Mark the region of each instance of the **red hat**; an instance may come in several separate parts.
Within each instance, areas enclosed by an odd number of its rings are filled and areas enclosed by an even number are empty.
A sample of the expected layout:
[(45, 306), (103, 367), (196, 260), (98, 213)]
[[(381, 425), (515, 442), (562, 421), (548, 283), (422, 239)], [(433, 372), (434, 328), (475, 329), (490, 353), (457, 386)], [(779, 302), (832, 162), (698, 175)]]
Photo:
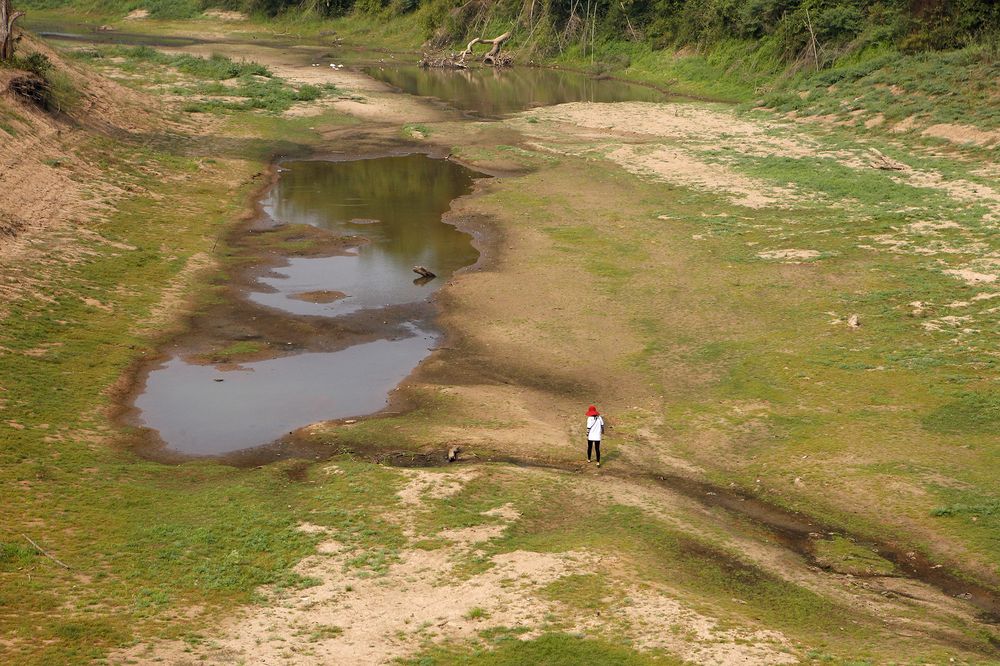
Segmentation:
[(599, 413), (594, 405), (590, 405), (586, 415), (589, 417), (592, 416), (597, 416), (600, 414)]

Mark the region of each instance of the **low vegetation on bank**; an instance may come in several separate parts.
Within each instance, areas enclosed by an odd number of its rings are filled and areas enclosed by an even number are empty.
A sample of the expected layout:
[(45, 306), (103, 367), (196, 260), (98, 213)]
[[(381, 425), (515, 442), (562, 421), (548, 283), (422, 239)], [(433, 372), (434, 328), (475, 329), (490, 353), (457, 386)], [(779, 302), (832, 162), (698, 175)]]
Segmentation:
[[(521, 61), (549, 61), (588, 69), (596, 74), (612, 74), (645, 80), (710, 97), (747, 101), (769, 94), (862, 79), (902, 62), (904, 67), (929, 72), (956, 64), (955, 57), (994, 72), (1000, 52), (1000, 11), (995, 4), (970, 0), (930, 0), (922, 3), (905, 0), (641, 0), (550, 3), (508, 0), (461, 2), (454, 0), (334, 0), (318, 3), (299, 0), (236, 0), (218, 5), (211, 0), (143, 0), (122, 4), (84, 0), (22, 0), (23, 7), (44, 11), (58, 8), (117, 20), (138, 9), (155, 21), (197, 18), (205, 11), (238, 10), (261, 21), (316, 33), (335, 27), (345, 34), (366, 35), (382, 44), (415, 49), (454, 49), (472, 38), (513, 32), (507, 47), (515, 51)], [(935, 99), (955, 108), (976, 109), (951, 103), (946, 91), (933, 91)], [(948, 80), (945, 72), (935, 72), (934, 80)]]

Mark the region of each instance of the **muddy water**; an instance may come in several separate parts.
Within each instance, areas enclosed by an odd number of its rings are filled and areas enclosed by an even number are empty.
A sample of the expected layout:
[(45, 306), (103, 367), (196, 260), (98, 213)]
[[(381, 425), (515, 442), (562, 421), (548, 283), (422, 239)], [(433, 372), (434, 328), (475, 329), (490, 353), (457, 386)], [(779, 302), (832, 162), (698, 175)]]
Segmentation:
[(56, 21), (44, 19), (38, 20), (29, 14), (23, 21), (23, 25), (40, 36), (49, 40), (93, 44), (120, 44), (138, 46), (163, 47), (174, 48), (206, 43), (206, 40), (190, 37), (100, 30), (100, 24), (74, 21)]
[[(302, 161), (283, 164), (275, 184), (261, 202), (264, 214), (254, 229), (279, 229), (287, 225), (309, 225), (325, 231), (332, 237), (351, 236), (353, 247), (330, 256), (283, 257), (275, 267), (273, 256), (246, 270), (235, 298), (244, 299), (247, 312), (241, 321), (240, 338), (254, 340), (253, 348), (282, 349), (292, 331), (310, 327), (308, 321), (333, 320), (368, 313), (367, 319), (395, 325), (389, 338), (364, 341), (333, 351), (294, 347), (298, 353), (267, 354), (267, 358), (212, 365), (194, 351), (200, 340), (186, 340), (167, 351), (167, 359), (147, 372), (143, 389), (134, 400), (134, 422), (150, 430), (167, 450), (186, 455), (219, 455), (268, 444), (298, 428), (319, 421), (374, 413), (385, 407), (388, 395), (434, 347), (438, 337), (426, 308), (411, 309), (395, 307), (426, 301), (454, 272), (478, 260), (470, 236), (441, 221), (454, 199), (471, 192), (475, 173), (451, 161), (413, 154), (346, 161)], [(411, 266), (424, 265), (440, 277), (429, 281), (418, 279)], [(274, 315), (287, 319), (287, 326), (273, 327)], [(216, 348), (238, 343), (239, 339), (215, 341)]]
[(145, 391), (135, 402), (145, 424), (157, 430), (161, 439), (175, 452), (194, 455), (217, 455), (261, 445), (276, 440), (296, 428), (318, 421), (372, 413), (384, 408), (387, 394), (426, 356), (436, 340), (435, 335), (414, 328), (412, 337), (366, 343), (333, 353), (308, 353), (244, 364), (223, 372), (216, 367), (189, 363), (177, 355), (149, 375)]
[(612, 79), (595, 79), (582, 73), (531, 67), (503, 69), (482, 68), (461, 70), (404, 66), (377, 65), (364, 68), (365, 73), (410, 94), (435, 98), (461, 110), (488, 117), (493, 117), (537, 107), (573, 102), (664, 101), (668, 99), (664, 94), (652, 88)]
[[(418, 154), (339, 162), (302, 161), (284, 165), (278, 183), (264, 201), (264, 210), (273, 220), (317, 226), (338, 235), (362, 235), (370, 241), (341, 257), (295, 258), (258, 280), (267, 290), (251, 292), (250, 299), (259, 304), (302, 315), (328, 315), (345, 314), (362, 309), (409, 303), (426, 298), (457, 270), (476, 261), (478, 254), (471, 246), (469, 236), (440, 221), (454, 199), (471, 191), (472, 173), (457, 164)], [(324, 304), (302, 299), (327, 288), (342, 292), (345, 296)], [(426, 266), (440, 278), (424, 282), (411, 271), (414, 265)]]

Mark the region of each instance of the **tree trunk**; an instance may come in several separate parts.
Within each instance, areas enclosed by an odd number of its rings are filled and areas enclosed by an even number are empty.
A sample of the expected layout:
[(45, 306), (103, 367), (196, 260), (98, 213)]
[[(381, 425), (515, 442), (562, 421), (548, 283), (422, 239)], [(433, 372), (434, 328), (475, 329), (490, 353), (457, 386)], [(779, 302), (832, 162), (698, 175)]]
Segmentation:
[(15, 22), (24, 15), (25, 12), (13, 11), (9, 0), (0, 0), (0, 61), (7, 61), (13, 56), (14, 50), (13, 30)]

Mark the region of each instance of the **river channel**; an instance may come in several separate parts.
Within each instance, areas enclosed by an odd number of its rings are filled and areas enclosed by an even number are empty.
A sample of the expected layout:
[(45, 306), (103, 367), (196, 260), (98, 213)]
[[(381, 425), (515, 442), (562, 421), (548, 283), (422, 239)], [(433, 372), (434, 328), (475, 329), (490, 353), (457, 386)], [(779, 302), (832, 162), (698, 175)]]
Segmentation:
[[(290, 432), (315, 422), (373, 415), (385, 409), (392, 391), (432, 352), (443, 336), (435, 322), (434, 293), (451, 278), (477, 263), (479, 255), (472, 238), (448, 214), (454, 201), (473, 192), (480, 174), (450, 160), (404, 151), (342, 159), (317, 159), (280, 162), (273, 184), (261, 196), (258, 219), (236, 233), (233, 243), (242, 259), (232, 271), (224, 298), (194, 317), (189, 332), (167, 343), (156, 358), (140, 369), (123, 420), (141, 429), (146, 443), (135, 450), (158, 460), (214, 455), (255, 465), (271, 456), (258, 454)], [(403, 93), (424, 97), (475, 120), (496, 118), (517, 111), (567, 102), (662, 101), (669, 98), (654, 89), (612, 80), (596, 80), (579, 73), (541, 69), (445, 71), (388, 63), (381, 57), (313, 44), (299, 49), (302, 67), (343, 61)], [(721, 507), (769, 530), (774, 541), (814, 562), (815, 540), (849, 533), (748, 495), (679, 477), (651, 473), (644, 476), (713, 508)], [(979, 608), (983, 622), (997, 622), (996, 592), (971, 583), (890, 542), (858, 539), (898, 566), (901, 575), (926, 582)], [(35, 26), (50, 38), (76, 43), (149, 44), (173, 49), (207, 42), (185, 38), (97, 33), (81, 25)], [(434, 280), (419, 279), (411, 270), (421, 264), (438, 274)], [(271, 43), (268, 48), (289, 49), (289, 45)], [(513, 458), (501, 461), (537, 465)]]
[[(259, 218), (234, 241), (243, 257), (221, 302), (197, 313), (187, 333), (166, 344), (157, 357), (140, 369), (122, 419), (143, 433), (137, 452), (159, 459), (244, 455), (314, 422), (372, 415), (386, 408), (392, 391), (433, 351), (443, 335), (435, 324), (434, 293), (456, 273), (477, 263), (479, 255), (469, 235), (442, 220), (454, 200), (471, 193), (480, 174), (452, 161), (404, 151), (390, 154), (280, 162), (274, 182), (259, 202)], [(659, 101), (667, 98), (655, 89), (613, 80), (597, 80), (581, 73), (529, 67), (504, 70), (433, 70), (399, 63), (416, 58), (409, 54), (390, 55), (319, 42), (288, 44), (255, 40), (253, 47), (276, 49), (303, 67), (343, 63), (391, 86), (400, 93), (418, 96), (472, 119), (496, 119), (520, 110), (574, 101)], [(32, 24), (42, 36), (74, 46), (107, 44), (148, 45), (177, 49), (209, 44), (203, 39), (102, 31), (92, 24)], [(320, 251), (281, 252), (289, 243), (254, 244), (270, 236), (324, 248)], [(237, 38), (210, 43), (222, 52), (240, 47)], [(421, 279), (411, 270), (418, 264), (436, 273), (436, 279)]]

